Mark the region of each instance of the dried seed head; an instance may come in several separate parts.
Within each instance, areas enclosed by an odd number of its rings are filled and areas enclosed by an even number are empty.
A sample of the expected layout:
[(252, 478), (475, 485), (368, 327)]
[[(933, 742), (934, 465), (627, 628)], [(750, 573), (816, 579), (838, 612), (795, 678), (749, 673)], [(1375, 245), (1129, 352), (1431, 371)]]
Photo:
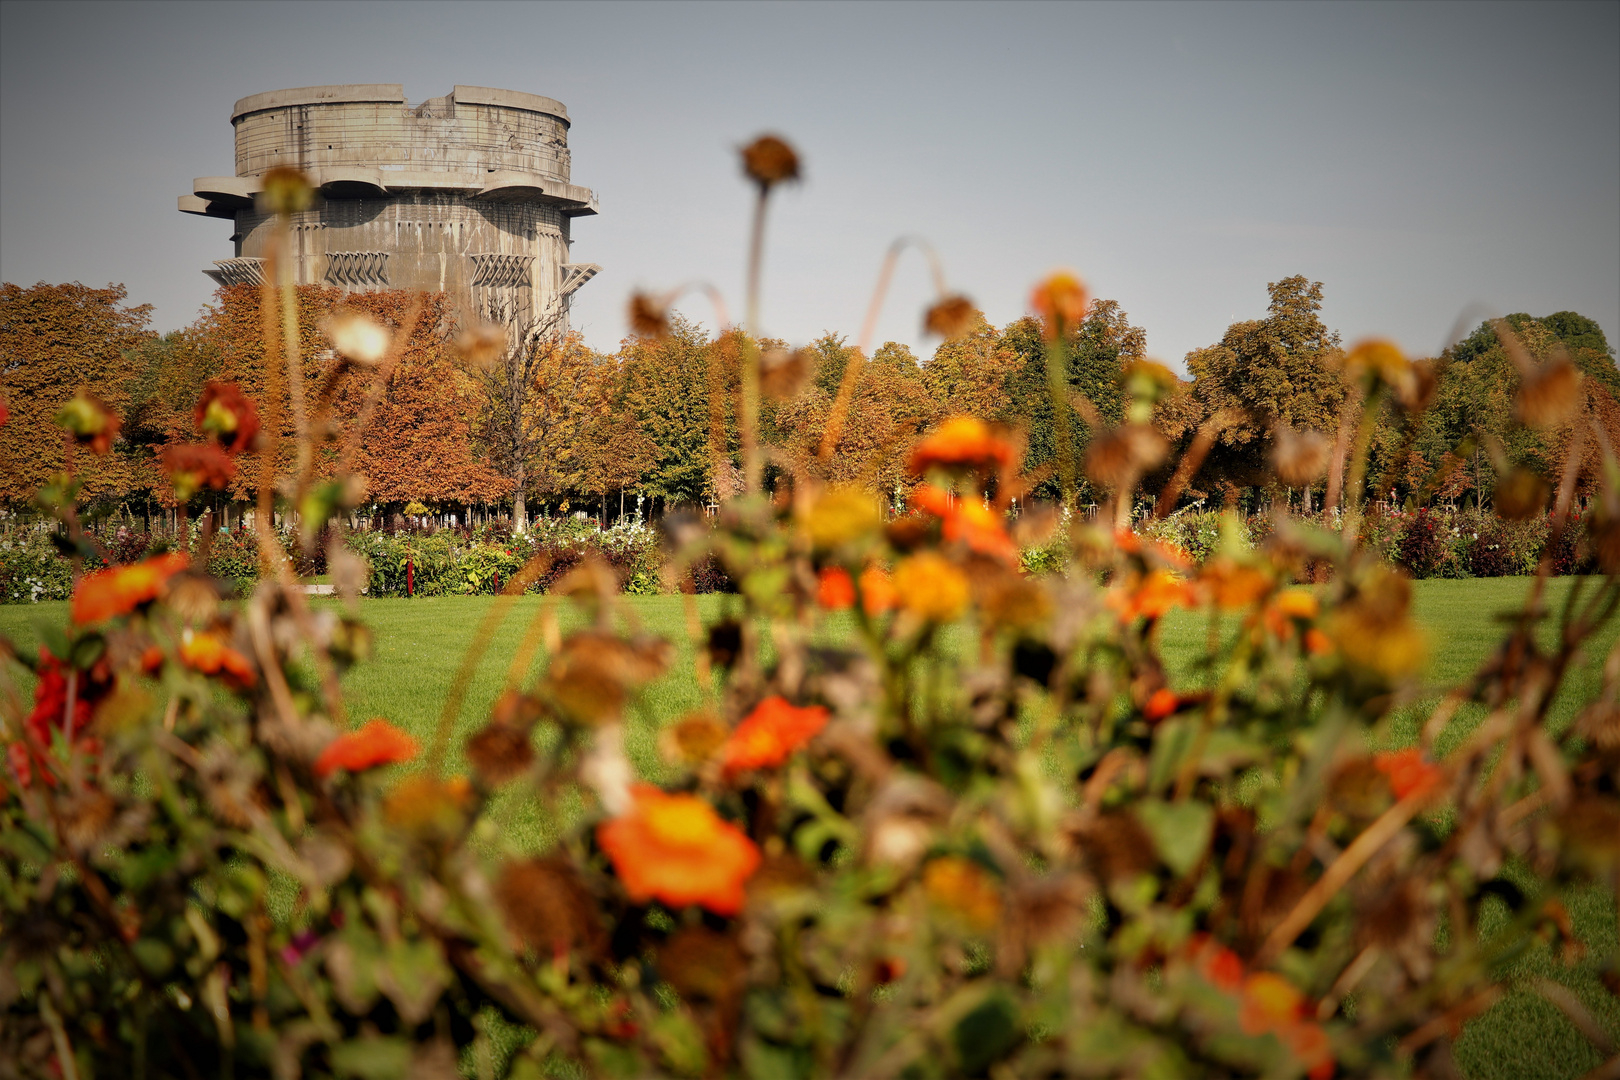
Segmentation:
[(1328, 467), (1332, 446), (1326, 435), (1313, 430), (1298, 431), (1288, 426), (1279, 426), (1274, 435), (1272, 456), (1277, 477), (1289, 487), (1308, 485), (1323, 475)]
[(1426, 359), (1413, 362), (1409, 367), (1407, 377), (1394, 387), (1397, 399), (1404, 409), (1415, 414), (1426, 410), (1433, 400), (1439, 385), (1439, 368), (1434, 360)]
[(470, 737), (465, 745), (465, 753), (473, 768), (486, 783), (492, 786), (502, 784), (523, 774), (534, 760), (534, 753), (527, 731), (516, 726), (496, 721), (487, 725)]
[(559, 855), (507, 864), (495, 886), (495, 897), (511, 930), (530, 947), (553, 954), (580, 946), (595, 950), (602, 942), (591, 899), (573, 866)]
[(812, 368), (812, 357), (808, 349), (790, 350), (772, 349), (764, 352), (760, 358), (760, 390), (768, 399), (782, 401), (795, 397), (806, 381)]
[(487, 369), (500, 360), (507, 350), (508, 334), (506, 329), (495, 324), (479, 323), (460, 333), (455, 342), (455, 349), (468, 366), (478, 369)]
[(711, 758), (727, 740), (729, 730), (711, 713), (701, 712), (687, 715), (663, 732), (662, 743), (666, 756), (676, 761), (690, 765), (698, 764)]
[(1540, 515), (1545, 509), (1550, 489), (1542, 478), (1530, 470), (1522, 467), (1514, 467), (1499, 479), (1492, 494), (1492, 503), (1497, 515), (1503, 519), (1517, 521), (1529, 520)]
[(700, 925), (683, 928), (657, 953), (658, 972), (688, 1001), (727, 1005), (741, 996), (747, 971), (747, 959), (735, 936), (722, 933)]
[(943, 297), (926, 311), (924, 322), (924, 333), (953, 340), (969, 335), (974, 329), (978, 320), (978, 309), (968, 297), (958, 294)]
[(288, 215), (306, 210), (313, 204), (314, 190), (307, 176), (300, 169), (284, 166), (278, 166), (267, 171), (263, 177), (263, 187), (257, 198), (258, 208), (263, 212), (284, 215)]
[(631, 331), (635, 335), (656, 340), (664, 340), (671, 332), (668, 303), (662, 298), (638, 291), (632, 294), (628, 308), (628, 319)]
[(759, 186), (763, 192), (780, 183), (799, 180), (800, 176), (800, 162), (797, 154), (790, 144), (777, 136), (768, 134), (759, 137), (740, 151), (745, 174)]
[(1567, 358), (1559, 357), (1525, 375), (1521, 382), (1516, 402), (1516, 414), (1520, 420), (1532, 427), (1544, 429), (1555, 427), (1565, 422), (1578, 406), (1581, 396), (1581, 374)]
[(1086, 287), (1077, 275), (1070, 271), (1064, 270), (1055, 272), (1036, 285), (1031, 296), (1031, 306), (1042, 319), (1046, 338), (1051, 341), (1080, 325), (1089, 305), (1089, 295)]
[(1149, 424), (1133, 423), (1120, 426), (1095, 438), (1088, 449), (1086, 459), (1086, 473), (1093, 481), (1105, 487), (1118, 489), (1140, 474), (1159, 465), (1168, 451), (1168, 441)]
[(332, 342), (335, 351), (350, 361), (363, 366), (374, 366), (388, 354), (392, 336), (388, 329), (371, 318), (358, 312), (345, 311), (335, 313), (324, 320), (322, 328)]
[(106, 835), (113, 822), (117, 808), (113, 798), (96, 789), (88, 786), (58, 802), (58, 811), (62, 838), (70, 848), (81, 853), (88, 853), (99, 844)]

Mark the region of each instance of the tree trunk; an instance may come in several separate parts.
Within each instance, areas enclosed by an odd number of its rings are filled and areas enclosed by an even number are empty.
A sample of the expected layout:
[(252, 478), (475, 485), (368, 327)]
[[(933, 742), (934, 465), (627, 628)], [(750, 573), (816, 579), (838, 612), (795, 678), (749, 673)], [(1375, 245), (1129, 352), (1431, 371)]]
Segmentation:
[(520, 463), (514, 469), (514, 485), (513, 528), (515, 533), (522, 534), (527, 530), (527, 514), (525, 498), (525, 489), (526, 471), (524, 465)]

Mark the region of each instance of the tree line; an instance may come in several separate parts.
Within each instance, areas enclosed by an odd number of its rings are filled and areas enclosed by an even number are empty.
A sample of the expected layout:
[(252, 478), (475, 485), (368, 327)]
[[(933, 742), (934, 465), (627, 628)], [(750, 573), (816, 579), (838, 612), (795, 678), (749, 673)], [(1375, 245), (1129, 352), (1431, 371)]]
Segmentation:
[[(1103, 498), (1084, 471), (1092, 437), (1122, 420), (1124, 372), (1146, 359), (1144, 330), (1113, 300), (1094, 300), (1065, 345), (1070, 439), (1059, 439), (1041, 324), (1029, 315), (998, 329), (975, 312), (960, 333), (923, 358), (893, 341), (860, 358), (846, 336), (831, 331), (801, 349), (731, 330), (714, 337), (676, 315), (658, 333), (630, 334), (612, 354), (590, 350), (577, 335), (544, 334), (493, 351), (469, 348), (447, 298), (394, 292), (347, 294), (318, 285), (296, 290), (305, 395), (327, 440), (317, 471), (336, 471), (337, 437), (365, 412), (370, 375), (335, 356), (327, 329), (334, 313), (356, 311), (391, 329), (417, 316), (383, 395), (370, 411), (354, 469), (366, 478), (366, 500), (386, 512), (414, 503), (457, 514), (589, 511), (607, 521), (639, 497), (656, 509), (723, 501), (741, 488), (737, 407), (743, 351), (758, 347), (766, 359), (761, 425), (771, 476), (809, 468), (831, 480), (857, 482), (901, 500), (909, 483), (905, 461), (916, 438), (950, 414), (977, 414), (1021, 435), (1031, 498), (1057, 499), (1062, 474), (1077, 476), (1080, 503)], [(234, 382), (251, 398), (265, 392), (259, 292), (251, 286), (224, 288), (192, 326), (160, 335), (151, 330), (149, 305), (128, 305), (122, 286), (0, 286), (0, 396), (10, 416), (0, 431), (0, 501), (22, 509), (40, 487), (68, 468), (83, 482), (81, 497), (94, 511), (136, 513), (176, 505), (159, 463), (162, 449), (191, 438), (194, 406), (208, 380)], [(1563, 351), (1583, 373), (1581, 410), (1620, 445), (1620, 371), (1599, 325), (1575, 312), (1507, 316), (1508, 340), (1489, 322), (1418, 368), (1422, 409), (1391, 401), (1374, 421), (1367, 497), (1488, 505), (1498, 476), (1515, 466), (1554, 476), (1568, 455), (1568, 428), (1542, 432), (1512, 422), (1519, 372), (1509, 351), (1521, 347), (1539, 361)], [(1215, 431), (1213, 447), (1179, 499), (1248, 507), (1283, 497), (1320, 509), (1331, 481), (1316, 478), (1283, 492), (1272, 468), (1279, 446), (1308, 433), (1326, 443), (1355, 418), (1340, 370), (1344, 344), (1321, 320), (1322, 284), (1296, 275), (1270, 284), (1265, 317), (1232, 324), (1218, 342), (1187, 354), (1187, 372), (1155, 406), (1151, 421), (1169, 444), (1183, 449), (1201, 431)], [(81, 390), (101, 399), (124, 419), (112, 455), (75, 457), (50, 418)], [(825, 456), (821, 446), (848, 364), (861, 363), (837, 445)], [(256, 461), (245, 461), (224, 492), (193, 495), (198, 503), (248, 502), (257, 484)], [(1586, 440), (1580, 476), (1582, 492), (1597, 484), (1600, 447)], [(1150, 499), (1170, 480), (1168, 466), (1143, 484)], [(281, 447), (292, 454), (292, 417), (283, 409)], [(1057, 461), (1065, 441), (1073, 462)]]

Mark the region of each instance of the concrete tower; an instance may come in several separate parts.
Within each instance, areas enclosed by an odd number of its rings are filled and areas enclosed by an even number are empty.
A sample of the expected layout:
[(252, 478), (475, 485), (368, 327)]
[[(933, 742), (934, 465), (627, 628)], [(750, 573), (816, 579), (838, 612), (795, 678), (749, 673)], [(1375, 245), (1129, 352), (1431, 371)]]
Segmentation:
[(398, 84), (327, 86), (274, 91), (243, 98), (234, 107), (235, 176), (196, 178), (192, 194), (179, 197), (179, 211), (234, 221), (235, 256), (203, 272), (223, 284), (258, 283), (271, 219), (254, 207), (264, 172), (278, 165), (301, 168), (320, 191), (315, 206), (291, 219), (291, 249), (298, 283), (362, 290), (408, 288), (449, 293), (470, 316), (522, 327), (549, 313), (566, 323), (568, 296), (597, 273), (599, 266), (569, 262), (571, 218), (597, 213), (595, 193), (571, 183), (567, 110), (554, 99), (513, 91), (457, 85), (449, 95), (409, 106)]

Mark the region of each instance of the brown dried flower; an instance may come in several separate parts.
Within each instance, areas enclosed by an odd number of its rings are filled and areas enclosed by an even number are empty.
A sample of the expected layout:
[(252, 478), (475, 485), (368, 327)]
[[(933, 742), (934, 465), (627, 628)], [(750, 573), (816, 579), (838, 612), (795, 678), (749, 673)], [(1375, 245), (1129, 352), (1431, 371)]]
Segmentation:
[(968, 297), (960, 294), (944, 296), (927, 310), (924, 320), (924, 333), (953, 340), (966, 336), (973, 331), (978, 320), (979, 310)]
[(666, 756), (676, 761), (688, 764), (698, 764), (711, 758), (726, 741), (730, 731), (713, 715), (705, 711), (687, 715), (662, 733), (661, 742)]
[(1304, 486), (1313, 482), (1326, 472), (1332, 451), (1332, 444), (1326, 436), (1314, 430), (1296, 430), (1287, 426), (1279, 426), (1274, 434), (1272, 457), (1277, 477), (1288, 487)]
[(1545, 429), (1559, 426), (1573, 413), (1580, 402), (1582, 375), (1567, 358), (1559, 357), (1528, 373), (1522, 378), (1516, 401), (1516, 414), (1520, 420), (1532, 427)]
[(603, 723), (616, 718), (632, 690), (662, 674), (668, 665), (673, 650), (666, 641), (649, 638), (626, 642), (612, 635), (587, 631), (569, 636), (552, 662), (544, 685), (558, 704), (576, 719), (588, 723)]
[(476, 369), (487, 369), (503, 356), (508, 347), (508, 331), (499, 325), (478, 323), (463, 331), (455, 340), (455, 348), (466, 364)]
[(1086, 473), (1093, 481), (1105, 487), (1121, 488), (1133, 477), (1158, 465), (1168, 451), (1168, 444), (1163, 435), (1149, 424), (1125, 424), (1095, 438), (1088, 449), (1086, 457)]
[(1521, 467), (1515, 467), (1499, 478), (1492, 495), (1492, 504), (1498, 516), (1506, 520), (1523, 521), (1539, 516), (1545, 508), (1549, 494), (1549, 488), (1545, 481), (1531, 470)]
[(1433, 359), (1421, 359), (1413, 362), (1409, 367), (1406, 377), (1394, 387), (1397, 400), (1409, 413), (1420, 413), (1429, 407), (1438, 389), (1440, 373), (1439, 365)]
[(314, 190), (307, 175), (298, 169), (286, 166), (277, 166), (267, 171), (262, 178), (263, 186), (257, 200), (261, 211), (274, 214), (288, 215), (306, 210), (313, 204)]
[(797, 153), (789, 143), (774, 135), (767, 134), (761, 136), (740, 151), (745, 174), (765, 192), (779, 183), (798, 180), (800, 176), (800, 163)]
[(538, 951), (548, 951), (553, 955), (562, 955), (573, 948), (582, 946), (594, 952), (599, 950), (603, 941), (592, 900), (574, 867), (559, 855), (507, 864), (495, 886), (494, 894), (510, 929), (524, 942)]
[(493, 720), (469, 738), (465, 745), (465, 753), (473, 768), (485, 782), (491, 785), (499, 785), (517, 777), (526, 771), (534, 759), (534, 753), (527, 731), (515, 725)]
[(803, 386), (812, 369), (812, 357), (809, 350), (801, 349), (790, 351), (783, 349), (769, 349), (760, 356), (760, 390), (768, 399), (782, 401), (792, 399)]
[(632, 294), (628, 308), (628, 319), (632, 333), (641, 337), (664, 340), (671, 332), (668, 303), (662, 298), (638, 291)]

